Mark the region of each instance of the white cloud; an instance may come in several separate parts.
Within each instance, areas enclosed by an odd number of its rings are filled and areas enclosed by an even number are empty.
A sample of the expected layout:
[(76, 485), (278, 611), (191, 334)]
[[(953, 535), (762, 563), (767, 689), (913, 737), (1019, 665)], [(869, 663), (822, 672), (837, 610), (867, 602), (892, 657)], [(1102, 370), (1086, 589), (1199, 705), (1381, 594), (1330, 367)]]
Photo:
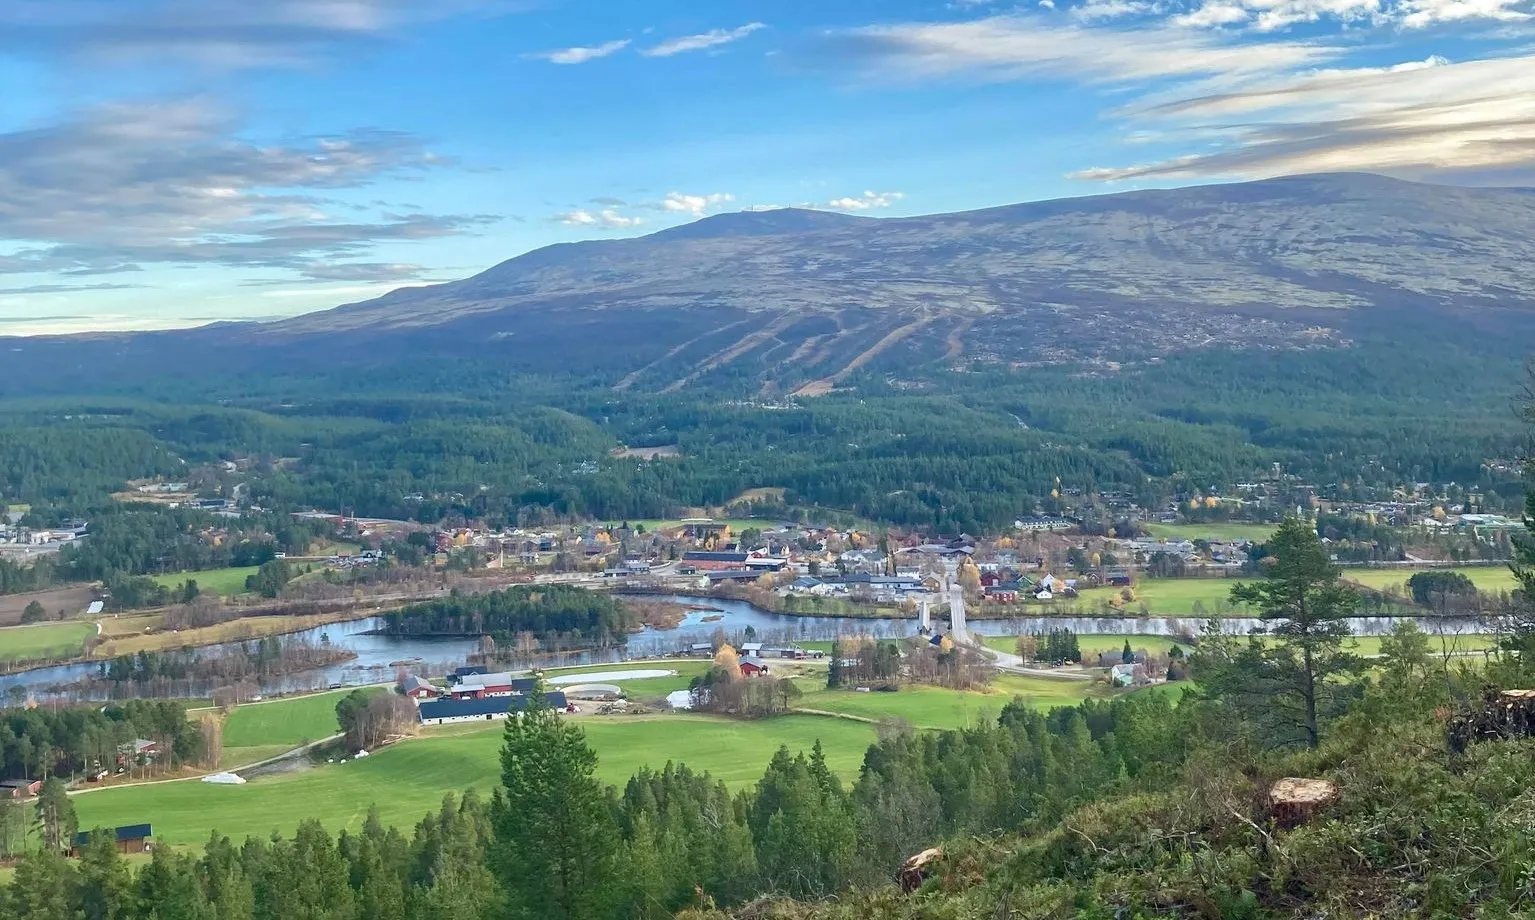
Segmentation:
[[(1265, 32), (1284, 30), (1298, 24), (1333, 22), (1345, 25), (1398, 26), (1409, 29), (1420, 29), (1434, 24), (1471, 21), (1516, 22), (1535, 18), (1535, 5), (1529, 0), (1206, 0), (1190, 10), (1172, 17), (1172, 23), (1194, 27), (1216, 27), (1239, 26)], [(1095, 2), (1124, 3), (1132, 0), (1095, 0)]]
[(1254, 178), (1297, 173), (1337, 171), (1378, 171), (1406, 177), (1502, 181), (1535, 175), (1535, 53), (1523, 56), (1453, 63), (1437, 58), (1378, 68), (1337, 69), (1276, 77), (1233, 92), (1192, 97), (1124, 113), (1125, 117), (1158, 125), (1175, 136), (1180, 130), (1212, 150), (1128, 167), (1102, 167), (1080, 171), (1075, 178), (1104, 181), (1222, 177)]
[(826, 207), (832, 210), (847, 211), (861, 211), (888, 208), (905, 196), (900, 192), (883, 192), (865, 191), (862, 196), (836, 198), (827, 203)]
[(382, 206), (372, 216), (338, 219), (330, 214), (342, 208), (322, 195), (329, 190), (364, 187), (388, 176), (417, 176), (445, 164), (408, 134), (366, 129), (291, 145), (257, 144), (242, 138), (230, 114), (209, 102), (196, 100), (160, 105), (104, 105), (78, 112), (57, 123), (0, 134), (0, 240), (27, 241), (19, 248), (0, 252), (0, 272), (117, 273), (151, 263), (276, 268), (311, 274), (318, 264), (354, 259), (381, 242), (438, 238), (469, 232), (491, 219), (482, 215), (431, 215)]
[(1532, 13), (1532, 5), (1526, 0), (1408, 0), (1399, 6), (1403, 14), (1401, 21), (1406, 28), (1421, 28), (1438, 23), (1458, 22), (1472, 20), (1483, 20), (1503, 22), (1524, 21), (1535, 17)]
[(704, 33), (669, 39), (641, 52), (644, 56), (655, 57), (665, 57), (683, 53), (713, 48), (740, 40), (759, 30), (766, 28), (765, 23), (753, 22), (733, 29), (716, 29)]
[(727, 193), (715, 193), (704, 195), (685, 194), (678, 192), (671, 192), (656, 206), (661, 210), (671, 212), (686, 213), (696, 217), (701, 217), (712, 207), (734, 201), (734, 195)]
[(862, 61), (871, 72), (903, 79), (954, 77), (1007, 80), (1031, 77), (1072, 78), (1113, 82), (1133, 82), (1159, 77), (1229, 77), (1281, 72), (1303, 65), (1312, 65), (1342, 55), (1343, 49), (1317, 41), (1281, 40), (1239, 43), (1219, 33), (1156, 23), (1131, 30), (1062, 23), (1048, 16), (1008, 14), (967, 22), (915, 23), (867, 27), (833, 37), (833, 44)]
[(608, 229), (628, 229), (645, 223), (642, 218), (623, 215), (612, 209), (603, 209), (595, 214), (585, 209), (576, 209), (565, 214), (557, 215), (552, 219), (567, 226), (584, 227), (594, 227)]
[(628, 39), (618, 39), (594, 46), (574, 47), (551, 51), (528, 54), (529, 58), (543, 60), (560, 65), (574, 65), (609, 56), (625, 48), (632, 42)]
[(326, 51), (341, 44), (377, 41), (420, 24), (468, 14), (492, 15), (525, 7), (519, 0), (219, 0), (0, 0), (0, 51), (16, 50), (29, 55), (66, 55), (114, 61), (147, 61), (156, 65), (179, 61), (230, 68), (303, 64), (325, 56)]

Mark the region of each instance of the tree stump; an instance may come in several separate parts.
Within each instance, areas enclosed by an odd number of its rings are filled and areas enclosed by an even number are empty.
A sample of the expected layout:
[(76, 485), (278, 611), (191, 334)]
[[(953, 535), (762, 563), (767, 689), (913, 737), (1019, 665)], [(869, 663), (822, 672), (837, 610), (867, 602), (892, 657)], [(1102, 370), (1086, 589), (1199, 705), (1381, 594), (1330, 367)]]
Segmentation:
[(929, 866), (943, 858), (944, 853), (942, 847), (935, 847), (923, 851), (906, 859), (897, 875), (897, 880), (903, 892), (910, 893), (919, 888), (927, 879)]
[(1268, 796), (1270, 812), (1279, 826), (1289, 828), (1302, 824), (1311, 819), (1318, 811), (1338, 801), (1340, 797), (1339, 789), (1333, 782), (1325, 780), (1289, 777), (1278, 780), (1270, 788)]

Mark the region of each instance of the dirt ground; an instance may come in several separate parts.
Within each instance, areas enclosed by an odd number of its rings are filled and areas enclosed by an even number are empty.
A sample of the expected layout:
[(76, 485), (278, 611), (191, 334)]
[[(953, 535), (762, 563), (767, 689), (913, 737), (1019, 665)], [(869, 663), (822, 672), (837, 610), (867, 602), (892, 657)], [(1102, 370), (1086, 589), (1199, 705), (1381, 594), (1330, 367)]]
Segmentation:
[(51, 617), (58, 617), (58, 611), (63, 610), (67, 619), (83, 612), (96, 595), (95, 589), (89, 585), (82, 585), (21, 594), (0, 596), (0, 626), (17, 625), (26, 606), (33, 600), (40, 601)]

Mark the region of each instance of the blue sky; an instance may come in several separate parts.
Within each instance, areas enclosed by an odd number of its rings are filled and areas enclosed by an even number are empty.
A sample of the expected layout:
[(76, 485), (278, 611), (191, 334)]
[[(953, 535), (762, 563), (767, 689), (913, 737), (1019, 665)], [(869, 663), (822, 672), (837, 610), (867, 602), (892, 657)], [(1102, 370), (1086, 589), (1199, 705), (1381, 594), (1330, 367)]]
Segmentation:
[(1438, 182), (1535, 185), (1535, 0), (786, 0), (0, 0), (0, 335), (180, 326), (221, 319), (288, 315), (366, 298), (403, 284), (458, 278), (546, 243), (641, 234), (721, 211), (798, 205), (883, 216), (967, 209), (1034, 199), (1329, 170), (1367, 170)]

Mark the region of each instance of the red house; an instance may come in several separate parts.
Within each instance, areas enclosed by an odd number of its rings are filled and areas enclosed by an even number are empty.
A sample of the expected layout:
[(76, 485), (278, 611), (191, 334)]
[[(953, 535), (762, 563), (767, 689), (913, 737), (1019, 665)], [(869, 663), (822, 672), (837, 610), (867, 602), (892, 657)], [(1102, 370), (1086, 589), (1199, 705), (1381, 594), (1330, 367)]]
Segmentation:
[(740, 669), (744, 677), (757, 677), (770, 674), (770, 670), (763, 660), (754, 656), (748, 656), (740, 659)]
[(43, 781), (37, 780), (15, 779), (0, 782), (0, 798), (23, 799), (39, 795)]
[(415, 700), (436, 699), (441, 695), (442, 691), (421, 677), (414, 675), (410, 675), (402, 683), (401, 688), (403, 693)]

